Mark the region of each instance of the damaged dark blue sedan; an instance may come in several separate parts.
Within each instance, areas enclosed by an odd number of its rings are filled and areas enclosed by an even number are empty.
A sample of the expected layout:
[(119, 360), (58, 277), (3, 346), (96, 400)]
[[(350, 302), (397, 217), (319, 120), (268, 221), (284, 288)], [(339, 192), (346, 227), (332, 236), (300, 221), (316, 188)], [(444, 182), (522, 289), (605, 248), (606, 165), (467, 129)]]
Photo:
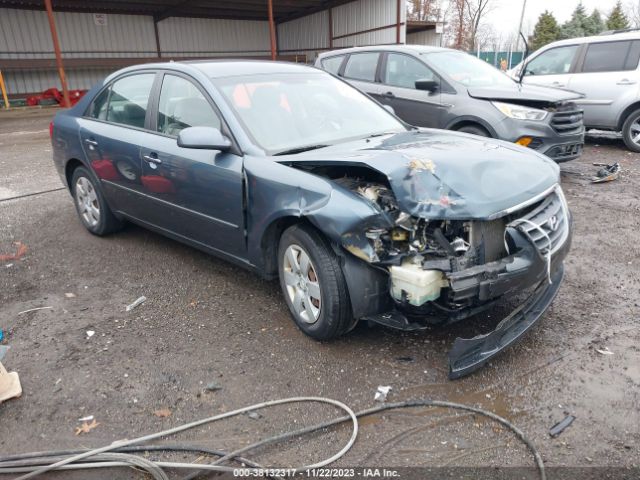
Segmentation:
[(456, 339), (450, 354), (450, 377), (456, 378), (472, 371), (523, 335), (543, 314), (558, 291), (571, 238), (571, 216), (560, 186), (558, 166), (543, 155), (512, 144), (460, 133), (415, 128), (404, 123), (379, 104), (341, 80), (314, 68), (285, 63), (244, 61), (151, 64), (119, 70), (89, 92), (74, 108), (57, 113), (51, 127), (54, 161), (63, 181), (68, 185), (82, 223), (94, 235), (114, 233), (128, 220), (279, 281), (287, 304), (298, 327), (313, 339), (326, 340), (349, 332), (362, 319), (405, 330), (417, 330), (461, 320), (490, 307), (502, 299), (524, 295), (525, 300), (491, 332), (471, 339)]

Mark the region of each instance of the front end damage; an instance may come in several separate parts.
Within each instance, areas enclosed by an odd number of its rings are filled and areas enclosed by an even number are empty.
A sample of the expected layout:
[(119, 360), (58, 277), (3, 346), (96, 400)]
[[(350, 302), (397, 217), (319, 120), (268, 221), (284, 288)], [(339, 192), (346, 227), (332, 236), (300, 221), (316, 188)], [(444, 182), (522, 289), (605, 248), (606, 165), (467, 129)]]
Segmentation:
[[(350, 255), (345, 255), (345, 276), (359, 277), (368, 311), (359, 318), (403, 330), (418, 330), (456, 322), (485, 310), (501, 299), (514, 297), (529, 292), (525, 300), (490, 333), (470, 339), (456, 339), (449, 355), (450, 378), (457, 378), (474, 371), (529, 330), (542, 315), (556, 295), (563, 273), (563, 260), (570, 248), (571, 217), (561, 189), (556, 183), (512, 207), (491, 212), (486, 208), (484, 212), (470, 211), (479, 203), (455, 192), (438, 177), (435, 164), (426, 159), (407, 156), (404, 171), (381, 172), (361, 165), (304, 164), (297, 167), (330, 180), (342, 191), (347, 190), (364, 199), (377, 210), (378, 214), (367, 218), (340, 234), (339, 243)], [(351, 255), (365, 262), (369, 267), (353, 259)]]

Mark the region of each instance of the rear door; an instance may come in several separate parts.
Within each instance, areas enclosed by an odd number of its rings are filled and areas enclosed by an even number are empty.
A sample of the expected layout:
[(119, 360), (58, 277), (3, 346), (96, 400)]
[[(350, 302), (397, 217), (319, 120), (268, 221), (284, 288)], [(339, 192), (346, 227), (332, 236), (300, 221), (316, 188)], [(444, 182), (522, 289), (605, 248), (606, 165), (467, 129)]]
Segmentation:
[(112, 209), (123, 212), (134, 217), (141, 217), (144, 213), (140, 203), (138, 194), (142, 191), (141, 176), (141, 161), (139, 153), (139, 146), (142, 138), (148, 134), (146, 127), (149, 101), (156, 76), (156, 71), (145, 71), (120, 77), (98, 94), (84, 117), (80, 121), (80, 136), (87, 161), (101, 182), (103, 190)]
[(564, 88), (568, 87), (571, 77), (572, 72), (575, 70), (581, 45), (576, 44), (555, 47), (548, 49), (527, 62), (523, 82), (533, 84), (551, 87)]
[[(402, 53), (389, 52), (385, 54), (382, 63), (382, 69), (381, 81), (383, 88), (380, 97), (381, 103), (392, 106), (399, 117), (411, 125), (436, 128), (440, 126), (442, 113), (441, 97), (442, 91), (440, 78), (434, 71), (421, 61), (413, 56)], [(426, 80), (435, 81), (441, 86), (433, 92), (415, 89), (417, 80)]]
[(174, 72), (164, 72), (162, 76), (159, 94), (155, 96), (150, 127), (153, 132), (144, 137), (140, 147), (140, 156), (142, 161), (140, 202), (145, 205), (145, 221), (174, 234), (238, 258), (245, 258), (246, 246), (244, 235), (243, 192), (243, 158), (235, 153), (201, 149), (182, 148), (177, 145), (177, 137), (180, 131), (187, 127), (202, 126), (217, 128), (229, 136), (218, 110), (202, 86), (190, 77)]
[(370, 52), (360, 52), (350, 54), (340, 68), (339, 75), (343, 77), (351, 83), (355, 87), (379, 101), (383, 100), (383, 86), (379, 83), (380, 73), (380, 64), (381, 52), (372, 51)]
[(592, 43), (588, 44), (582, 55), (576, 73), (570, 78), (569, 89), (586, 94), (586, 98), (575, 101), (578, 105), (584, 109), (584, 124), (591, 127), (615, 127), (618, 118), (626, 107), (637, 100), (640, 94), (638, 65), (640, 57), (640, 40), (623, 40)]

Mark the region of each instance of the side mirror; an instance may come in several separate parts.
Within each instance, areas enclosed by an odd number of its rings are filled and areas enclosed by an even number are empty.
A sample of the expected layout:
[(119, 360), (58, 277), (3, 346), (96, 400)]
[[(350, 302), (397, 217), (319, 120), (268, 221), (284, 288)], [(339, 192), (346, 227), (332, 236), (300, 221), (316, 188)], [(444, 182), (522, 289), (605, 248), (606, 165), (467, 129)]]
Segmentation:
[(389, 105), (382, 105), (385, 110), (386, 110), (393, 115), (395, 115), (395, 111), (393, 107)]
[(439, 82), (432, 80), (417, 80), (415, 83), (415, 88), (418, 90), (428, 91), (431, 95), (432, 94), (437, 91), (440, 87)]
[(186, 128), (180, 131), (177, 138), (177, 143), (179, 147), (197, 149), (204, 149), (224, 151), (229, 150), (231, 146), (231, 141), (226, 137), (217, 128), (211, 127), (198, 126)]

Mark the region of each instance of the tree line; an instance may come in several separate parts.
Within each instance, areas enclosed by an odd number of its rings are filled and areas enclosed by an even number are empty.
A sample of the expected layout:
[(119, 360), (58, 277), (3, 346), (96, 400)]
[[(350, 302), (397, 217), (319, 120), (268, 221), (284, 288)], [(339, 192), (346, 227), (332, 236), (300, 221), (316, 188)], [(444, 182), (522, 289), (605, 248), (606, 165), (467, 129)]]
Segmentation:
[(560, 25), (552, 13), (548, 11), (543, 12), (538, 19), (534, 29), (533, 35), (529, 37), (529, 46), (532, 51), (557, 40), (588, 36), (597, 35), (605, 31), (611, 31), (622, 30), (630, 28), (630, 22), (623, 9), (621, 1), (618, 1), (605, 19), (596, 7), (589, 15), (583, 4), (579, 2), (568, 21)]

